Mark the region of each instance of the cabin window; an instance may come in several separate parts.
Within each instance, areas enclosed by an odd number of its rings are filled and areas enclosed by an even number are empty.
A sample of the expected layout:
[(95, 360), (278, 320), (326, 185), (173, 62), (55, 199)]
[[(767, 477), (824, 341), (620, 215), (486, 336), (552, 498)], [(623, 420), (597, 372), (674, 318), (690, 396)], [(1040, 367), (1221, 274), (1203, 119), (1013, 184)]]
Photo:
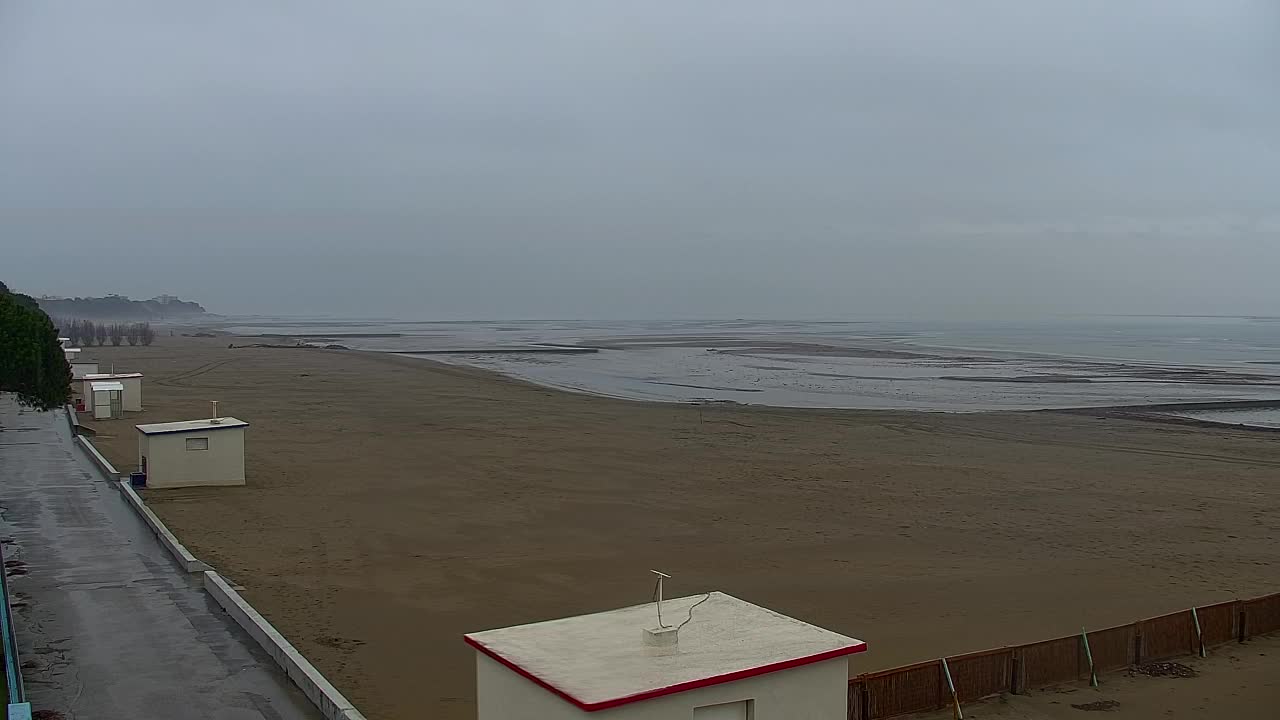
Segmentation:
[(203, 451), (209, 449), (209, 439), (206, 437), (193, 437), (191, 438), (186, 438), (185, 443), (186, 450), (191, 451)]

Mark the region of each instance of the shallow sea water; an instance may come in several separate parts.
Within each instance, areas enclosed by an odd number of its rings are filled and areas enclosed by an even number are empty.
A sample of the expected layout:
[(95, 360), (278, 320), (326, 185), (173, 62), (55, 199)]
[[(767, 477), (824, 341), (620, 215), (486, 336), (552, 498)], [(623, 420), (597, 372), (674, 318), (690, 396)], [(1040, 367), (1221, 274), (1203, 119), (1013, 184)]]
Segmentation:
[[(287, 333), (361, 349), (392, 351), (470, 349), (476, 352), (423, 357), (489, 369), (549, 386), (630, 399), (676, 402), (710, 401), (797, 407), (900, 409), (957, 412), (1280, 399), (1280, 322), (1248, 318), (1094, 318), (1025, 323), (992, 323), (741, 321), (655, 322), (518, 321), (445, 323), (273, 318), (231, 324), (230, 331), (244, 334)], [(601, 347), (593, 354), (547, 354), (532, 350), (550, 345)], [(394, 333), (396, 337), (349, 337), (353, 333)], [(530, 352), (492, 353), (498, 349), (530, 348)]]

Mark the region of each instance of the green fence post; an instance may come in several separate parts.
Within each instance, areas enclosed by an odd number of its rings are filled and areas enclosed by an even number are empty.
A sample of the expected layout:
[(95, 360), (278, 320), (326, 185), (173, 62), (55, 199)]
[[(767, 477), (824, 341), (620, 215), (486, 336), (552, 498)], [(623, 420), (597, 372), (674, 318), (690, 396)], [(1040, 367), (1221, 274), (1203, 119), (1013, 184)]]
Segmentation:
[(1086, 631), (1082, 628), (1081, 636), (1087, 660), (1089, 664), (1090, 672), (1090, 683), (1091, 687), (1098, 687), (1098, 681), (1094, 663), (1091, 652)]
[(1204, 658), (1207, 656), (1203, 639), (1202, 630), (1198, 615), (1197, 610), (1194, 606), (1191, 611), (1198, 647), (1198, 653), (1199, 657)]
[(946, 659), (944, 657), (940, 660), (948, 688), (951, 694), (953, 702), (953, 713), (956, 720), (963, 720), (963, 713), (961, 707), (949, 669)]

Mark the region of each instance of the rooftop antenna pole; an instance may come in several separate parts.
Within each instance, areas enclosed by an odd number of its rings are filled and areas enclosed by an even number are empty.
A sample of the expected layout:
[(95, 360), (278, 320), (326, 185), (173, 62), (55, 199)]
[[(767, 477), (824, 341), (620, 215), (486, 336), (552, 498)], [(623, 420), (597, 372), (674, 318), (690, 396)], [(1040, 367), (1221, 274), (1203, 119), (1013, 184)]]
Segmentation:
[(219, 419), (217, 407), (219, 402), (215, 400), (214, 401), (210, 401), (212, 406), (212, 417), (211, 419), (215, 422)]
[(650, 572), (658, 577), (656, 591), (656, 606), (659, 628), (669, 627), (662, 622), (661, 608), (663, 597), (663, 580), (672, 577), (660, 571), (651, 569)]

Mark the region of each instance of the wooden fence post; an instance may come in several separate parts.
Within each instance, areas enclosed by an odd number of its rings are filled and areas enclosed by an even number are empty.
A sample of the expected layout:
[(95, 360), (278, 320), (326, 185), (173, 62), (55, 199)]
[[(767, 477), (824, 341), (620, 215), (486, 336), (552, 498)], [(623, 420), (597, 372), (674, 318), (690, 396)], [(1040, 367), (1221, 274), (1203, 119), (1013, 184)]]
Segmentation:
[(865, 676), (861, 675), (850, 680), (847, 701), (847, 720), (870, 720), (868, 691), (866, 685)]

